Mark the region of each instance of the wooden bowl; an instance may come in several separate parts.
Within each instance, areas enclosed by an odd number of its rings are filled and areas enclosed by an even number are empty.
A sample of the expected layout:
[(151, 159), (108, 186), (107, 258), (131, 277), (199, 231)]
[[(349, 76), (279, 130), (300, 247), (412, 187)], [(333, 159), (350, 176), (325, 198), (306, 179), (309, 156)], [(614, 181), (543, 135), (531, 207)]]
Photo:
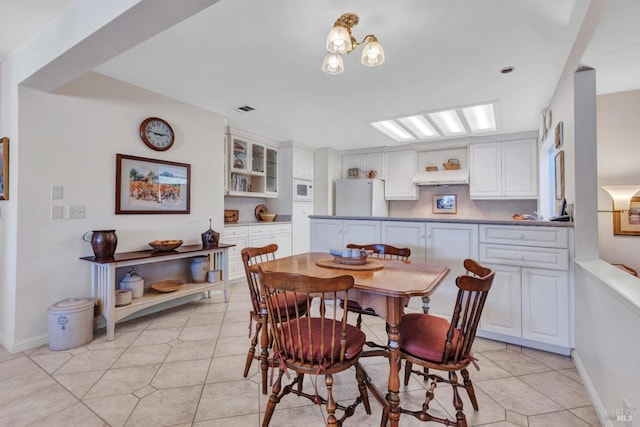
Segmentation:
[(274, 221), (277, 215), (278, 214), (272, 213), (261, 213), (260, 216), (262, 220), (266, 222), (270, 222)]
[(158, 251), (168, 251), (173, 250), (177, 248), (183, 244), (183, 240), (158, 240), (147, 243), (155, 250)]

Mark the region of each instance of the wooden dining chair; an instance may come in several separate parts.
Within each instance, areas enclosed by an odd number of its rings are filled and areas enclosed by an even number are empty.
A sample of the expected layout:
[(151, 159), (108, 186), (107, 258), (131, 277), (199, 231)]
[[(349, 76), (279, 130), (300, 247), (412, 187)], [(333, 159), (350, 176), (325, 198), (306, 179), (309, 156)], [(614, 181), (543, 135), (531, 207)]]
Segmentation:
[[(467, 274), (456, 277), (456, 284), (459, 289), (451, 321), (427, 314), (412, 313), (403, 316), (399, 328), (400, 336), (399, 343), (401, 360), (405, 360), (404, 384), (408, 385), (411, 373), (419, 374), (432, 382), (427, 390), (425, 402), (420, 410), (414, 411), (402, 409), (402, 413), (410, 414), (422, 421), (433, 421), (459, 427), (466, 427), (467, 423), (458, 389), (464, 386), (474, 409), (478, 411), (478, 404), (467, 368), (469, 364), (475, 363), (472, 352), (472, 347), (484, 305), (494, 278), (495, 272), (471, 259), (465, 259), (464, 264)], [(456, 420), (454, 421), (433, 416), (428, 412), (430, 400), (434, 399), (437, 382), (444, 382), (452, 385), (453, 395), (453, 402), (456, 412)], [(448, 380), (436, 374), (430, 374), (428, 369), (435, 369), (448, 372)], [(414, 363), (425, 368), (424, 372), (411, 369)], [(458, 383), (456, 371), (460, 371), (463, 378), (463, 384)], [(383, 412), (383, 423), (387, 423), (388, 413)]]
[[(366, 337), (361, 330), (347, 323), (347, 312), (338, 308), (334, 302), (339, 298), (349, 301), (349, 291), (354, 285), (354, 277), (346, 275), (332, 278), (317, 278), (298, 274), (275, 272), (265, 272), (259, 266), (262, 291), (267, 297), (263, 299), (269, 317), (270, 331), (273, 338), (274, 362), (279, 364), (279, 371), (266, 407), (262, 427), (268, 427), (277, 404), (289, 393), (308, 398), (315, 403), (326, 405), (327, 417), (327, 426), (341, 426), (344, 420), (353, 414), (358, 404), (363, 403), (366, 413), (371, 413), (367, 389), (367, 376), (359, 363)], [(337, 403), (333, 395), (333, 374), (344, 371), (354, 366), (359, 392), (358, 398), (348, 406)], [(302, 318), (302, 307), (297, 308), (295, 313), (287, 311), (279, 301), (286, 301), (289, 305), (298, 307), (294, 302), (303, 299), (307, 302), (305, 309), (308, 315)], [(303, 391), (304, 374), (311, 375), (316, 389), (310, 393)], [(326, 397), (321, 397), (318, 390), (317, 379), (318, 375), (325, 375)], [(289, 369), (295, 373), (295, 377), (290, 384), (282, 387), (282, 377), (286, 374), (289, 378)], [(338, 409), (343, 413), (339, 420), (335, 414)]]
[[(385, 259), (393, 259), (408, 260), (411, 254), (411, 250), (408, 248), (398, 248), (390, 245), (382, 244), (370, 244), (364, 245), (352, 244), (348, 244), (347, 248), (355, 249), (362, 248), (366, 250), (373, 251), (369, 256), (370, 258)], [(374, 310), (370, 308), (364, 308), (358, 303), (354, 301), (349, 301), (347, 308), (348, 311), (358, 314), (356, 326), (361, 329), (362, 318), (362, 314), (368, 315), (377, 316)], [(344, 309), (344, 303), (340, 304)]]
[[(275, 259), (275, 254), (279, 247), (275, 244), (270, 244), (263, 247), (249, 247), (241, 249), (241, 255), (243, 262), (252, 305), (252, 309), (250, 312), (250, 324), (249, 328), (251, 332), (253, 322), (255, 322), (255, 333), (252, 337), (246, 359), (243, 376), (247, 377), (249, 371), (253, 360), (259, 360), (260, 362), (262, 389), (262, 394), (267, 394), (267, 377), (269, 362), (269, 349), (271, 340), (268, 334), (266, 310), (262, 306), (262, 298), (260, 293), (259, 276), (257, 272), (252, 272), (249, 268), (257, 264), (273, 260)], [(284, 304), (282, 308), (286, 311), (294, 313), (301, 310), (304, 315), (306, 308), (306, 300), (300, 296), (300, 299), (289, 299), (278, 302)], [(256, 355), (256, 348), (259, 338), (261, 343), (261, 350), (260, 354)]]

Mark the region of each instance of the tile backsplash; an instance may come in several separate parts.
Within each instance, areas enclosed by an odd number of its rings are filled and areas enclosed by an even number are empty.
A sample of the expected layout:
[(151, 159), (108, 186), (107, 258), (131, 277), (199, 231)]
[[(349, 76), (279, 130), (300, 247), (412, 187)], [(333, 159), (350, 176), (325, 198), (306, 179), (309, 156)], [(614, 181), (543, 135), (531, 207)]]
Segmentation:
[[(419, 200), (413, 201), (389, 201), (389, 216), (393, 217), (414, 218), (438, 218), (443, 219), (447, 218), (464, 219), (485, 219), (510, 220), (515, 213), (532, 214), (537, 208), (537, 200), (471, 200), (469, 194), (469, 185), (451, 185), (449, 186), (426, 186), (420, 187)], [(457, 214), (433, 214), (433, 195), (449, 195), (457, 195)]]

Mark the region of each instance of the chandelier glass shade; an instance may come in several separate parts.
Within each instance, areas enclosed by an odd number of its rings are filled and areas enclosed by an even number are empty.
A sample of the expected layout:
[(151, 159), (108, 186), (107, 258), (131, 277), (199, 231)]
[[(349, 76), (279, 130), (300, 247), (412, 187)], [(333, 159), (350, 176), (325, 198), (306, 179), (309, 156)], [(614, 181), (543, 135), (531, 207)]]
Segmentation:
[(385, 57), (383, 48), (376, 37), (372, 34), (365, 36), (360, 43), (356, 39), (352, 34), (351, 29), (358, 24), (359, 20), (357, 15), (350, 13), (345, 13), (335, 23), (327, 37), (326, 44), (327, 53), (323, 61), (322, 68), (323, 72), (334, 75), (344, 72), (344, 64), (341, 54), (345, 53), (349, 54), (358, 46), (362, 44), (367, 43), (363, 49), (361, 59), (361, 63), (366, 66), (371, 67), (379, 66), (384, 63)]

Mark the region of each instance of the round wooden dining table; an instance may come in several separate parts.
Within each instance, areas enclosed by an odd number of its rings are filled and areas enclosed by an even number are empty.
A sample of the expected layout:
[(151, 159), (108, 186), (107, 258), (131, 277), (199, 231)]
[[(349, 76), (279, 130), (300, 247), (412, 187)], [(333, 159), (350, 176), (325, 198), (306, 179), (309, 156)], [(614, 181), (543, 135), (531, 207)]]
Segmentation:
[[(259, 266), (266, 271), (291, 273), (323, 278), (327, 278), (345, 275), (353, 276), (355, 284), (349, 294), (350, 299), (357, 302), (364, 308), (370, 308), (388, 324), (389, 367), (388, 392), (384, 398), (373, 387), (372, 392), (389, 413), (391, 427), (397, 427), (400, 416), (399, 383), (399, 324), (408, 299), (412, 297), (427, 297), (433, 293), (450, 271), (449, 267), (422, 262), (398, 260), (381, 260), (382, 267), (374, 269), (354, 269), (350, 266), (333, 265), (329, 267), (326, 266), (333, 257), (326, 253), (304, 253), (258, 264), (252, 267), (256, 272)], [(322, 266), (318, 265), (318, 260)]]

